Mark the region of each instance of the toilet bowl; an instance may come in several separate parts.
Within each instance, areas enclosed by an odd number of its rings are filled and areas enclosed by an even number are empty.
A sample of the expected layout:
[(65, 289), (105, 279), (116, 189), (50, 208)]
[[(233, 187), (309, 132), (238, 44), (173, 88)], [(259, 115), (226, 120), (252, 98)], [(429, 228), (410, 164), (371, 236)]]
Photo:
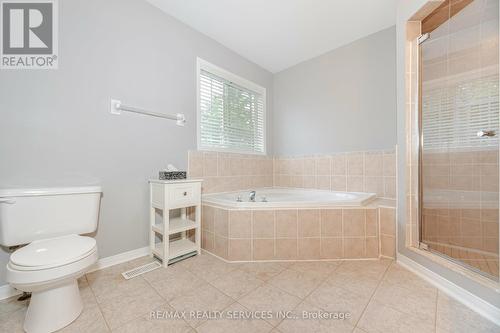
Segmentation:
[(12, 253), (6, 268), (6, 280), (13, 287), (21, 291), (32, 293), (24, 323), (24, 330), (29, 333), (42, 333), (53, 332), (67, 326), (77, 318), (82, 311), (83, 306), (79, 291), (77, 279), (85, 274), (98, 259), (97, 245), (94, 238), (81, 235), (94, 232), (97, 227), (101, 188), (97, 186), (80, 187), (0, 190), (0, 244), (7, 247), (24, 245)]
[(11, 256), (7, 268), (7, 281), (15, 288), (32, 294), (24, 325), (25, 332), (53, 332), (66, 326), (79, 316), (83, 308), (78, 287), (77, 279), (83, 275), (98, 259), (96, 242), (93, 238), (76, 235), (71, 235), (36, 241), (14, 252)]

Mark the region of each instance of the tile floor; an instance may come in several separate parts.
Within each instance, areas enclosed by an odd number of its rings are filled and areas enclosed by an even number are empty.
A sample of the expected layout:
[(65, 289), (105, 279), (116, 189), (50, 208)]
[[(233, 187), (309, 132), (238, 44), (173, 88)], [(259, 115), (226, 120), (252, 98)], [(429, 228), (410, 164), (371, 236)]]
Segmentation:
[[(447, 296), (412, 273), (390, 260), (318, 262), (245, 263), (233, 264), (226, 263), (208, 254), (203, 254), (171, 266), (167, 269), (162, 268), (130, 280), (124, 280), (119, 273), (152, 260), (146, 257), (88, 274), (79, 280), (84, 309), (79, 318), (60, 332), (274, 332), (356, 332), (500, 332), (500, 328)], [(26, 302), (18, 302), (13, 299), (0, 302), (0, 332), (22, 332), (22, 324), (26, 309)], [(306, 319), (301, 316), (304, 312), (308, 314), (350, 312), (350, 317), (343, 320), (335, 319)], [(215, 319), (189, 316), (190, 311), (223, 311), (223, 318)], [(151, 319), (152, 310), (158, 317), (175, 310), (186, 311), (186, 318)], [(236, 320), (229, 318), (229, 314), (243, 316), (254, 311), (265, 311), (259, 313), (266, 318)], [(269, 315), (268, 311), (288, 313), (287, 319)]]

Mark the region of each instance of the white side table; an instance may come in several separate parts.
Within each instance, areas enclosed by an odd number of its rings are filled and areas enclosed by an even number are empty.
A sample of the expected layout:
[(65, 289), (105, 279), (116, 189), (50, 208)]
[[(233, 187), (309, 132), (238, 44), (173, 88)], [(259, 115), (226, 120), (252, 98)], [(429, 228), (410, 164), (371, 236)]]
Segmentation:
[[(150, 180), (150, 244), (151, 253), (159, 259), (161, 259), (164, 267), (171, 263), (201, 252), (201, 179), (184, 179), (180, 180)], [(180, 217), (170, 218), (170, 210), (180, 210)], [(159, 223), (156, 219), (156, 210), (162, 211), (162, 218)], [(190, 230), (194, 230), (194, 239), (189, 239), (186, 232)], [(193, 214), (188, 215), (187, 211), (188, 207), (194, 209), (194, 219), (192, 218)], [(180, 234), (180, 237), (170, 240), (170, 236), (176, 234)], [(162, 241), (157, 241), (158, 237)]]

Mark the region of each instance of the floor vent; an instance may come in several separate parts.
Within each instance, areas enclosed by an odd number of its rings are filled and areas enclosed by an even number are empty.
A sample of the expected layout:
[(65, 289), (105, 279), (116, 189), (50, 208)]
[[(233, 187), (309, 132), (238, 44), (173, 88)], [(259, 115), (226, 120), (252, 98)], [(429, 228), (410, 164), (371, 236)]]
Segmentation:
[(128, 271), (122, 273), (122, 275), (126, 280), (136, 277), (140, 275), (154, 270), (163, 266), (156, 260), (152, 262), (135, 268)]

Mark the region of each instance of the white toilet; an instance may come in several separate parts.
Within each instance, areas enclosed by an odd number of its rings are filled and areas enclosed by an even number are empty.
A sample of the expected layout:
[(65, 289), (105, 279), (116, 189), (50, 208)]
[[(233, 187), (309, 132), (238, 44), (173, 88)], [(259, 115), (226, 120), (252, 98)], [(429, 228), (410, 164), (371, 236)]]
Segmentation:
[(32, 293), (24, 324), (25, 332), (52, 332), (67, 326), (79, 316), (82, 310), (82, 303), (79, 292), (77, 280), (97, 261), (98, 257), (96, 242), (93, 238), (80, 235), (94, 232), (97, 227), (101, 190), (100, 186), (85, 186), (81, 187), (0, 189), (0, 245), (7, 247), (29, 244), (18, 249), (11, 254), (7, 269), (6, 280), (16, 289)]

